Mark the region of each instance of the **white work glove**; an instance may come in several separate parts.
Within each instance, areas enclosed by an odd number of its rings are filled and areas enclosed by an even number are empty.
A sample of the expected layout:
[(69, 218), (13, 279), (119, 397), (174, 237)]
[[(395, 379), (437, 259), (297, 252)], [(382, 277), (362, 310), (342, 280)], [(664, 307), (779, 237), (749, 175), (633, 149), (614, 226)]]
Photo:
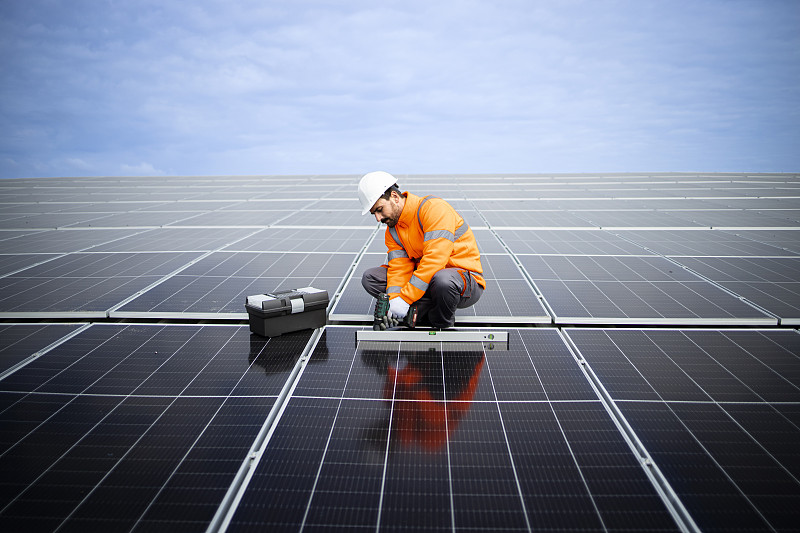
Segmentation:
[(401, 297), (397, 296), (390, 299), (389, 316), (392, 318), (403, 319), (408, 313), (411, 304), (406, 303)]

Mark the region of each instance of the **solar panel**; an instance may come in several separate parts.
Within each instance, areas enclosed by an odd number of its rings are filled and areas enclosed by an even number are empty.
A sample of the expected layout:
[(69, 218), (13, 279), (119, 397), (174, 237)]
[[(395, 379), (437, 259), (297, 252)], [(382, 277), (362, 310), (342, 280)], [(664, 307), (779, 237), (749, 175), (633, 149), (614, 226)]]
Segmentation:
[(197, 216), (196, 213), (183, 211), (181, 212), (169, 212), (151, 211), (145, 216), (138, 212), (106, 214), (101, 217), (90, 219), (70, 225), (70, 227), (77, 228), (102, 228), (147, 227), (159, 227), (170, 224), (177, 224)]
[[(676, 529), (669, 514), (555, 330), (516, 331), (514, 353), (500, 355), (474, 347), (401, 346), (385, 350), (356, 347), (353, 328), (327, 328), (309, 361), (322, 359), (319, 365), (305, 367), (230, 523), (234, 530), (247, 527), (275, 530), (297, 530), (305, 527), (390, 528), (399, 524), (416, 529), (491, 528), (527, 530), (533, 528), (600, 529), (611, 526), (647, 531)], [(639, 512), (626, 512), (627, 492), (634, 491)], [(510, 401), (538, 383), (539, 394), (532, 390), (526, 397), (539, 401)], [(286, 472), (293, 472), (290, 488), (285, 484)]]
[(41, 232), (41, 230), (0, 230), (0, 242), (7, 241), (20, 237), (37, 233)]
[(733, 529), (754, 531), (792, 529), (800, 516), (800, 469), (794, 453), (787, 450), (786, 444), (800, 439), (800, 428), (794, 415), (800, 392), (797, 369), (800, 350), (800, 335), (793, 331), (718, 330), (714, 331), (638, 330), (627, 331), (570, 329), (567, 334), (573, 341), (685, 504), (703, 531), (729, 531)]
[(123, 239), (111, 241), (93, 248), (93, 251), (106, 252), (139, 251), (145, 252), (164, 251), (176, 252), (181, 251), (214, 251), (235, 243), (240, 240), (255, 234), (259, 230), (254, 228), (243, 228), (239, 229), (227, 228), (173, 228), (169, 227), (145, 230)]
[[(693, 209), (703, 209), (708, 210), (723, 207), (713, 204), (711, 200), (665, 198), (643, 198), (637, 197), (625, 199), (599, 199), (595, 198), (578, 200), (568, 199), (554, 202), (561, 208), (567, 209), (578, 214), (585, 211), (595, 212), (604, 211), (679, 211)], [(679, 213), (672, 213), (673, 217)]]
[(710, 206), (715, 207), (723, 207), (735, 209), (758, 209), (762, 210), (777, 209), (800, 209), (800, 198), (796, 197), (786, 197), (784, 198), (757, 198), (735, 199), (729, 199), (719, 200), (713, 199), (704, 201)]
[(232, 212), (258, 210), (281, 211), (285, 210), (296, 211), (309, 207), (309, 200), (274, 199), (269, 197), (269, 195), (260, 195), (257, 190), (255, 194), (248, 198), (246, 202), (238, 202), (220, 209), (222, 211), (230, 211)]
[(39, 314), (52, 315), (60, 313), (68, 314), (105, 316), (107, 310), (197, 257), (196, 253), (153, 254), (143, 253), (138, 254), (126, 253), (108, 254), (100, 253), (82, 253), (62, 256), (4, 277), (0, 279), (0, 317), (4, 314), (33, 316)]
[[(19, 208), (26, 209), (25, 206), (42, 205), (41, 213), (89, 213), (112, 214), (122, 214), (160, 206), (169, 205), (165, 202), (106, 202), (84, 201), (75, 201), (71, 202), (61, 202), (54, 204), (24, 204)], [(168, 209), (161, 209), (161, 211), (171, 211)]]
[(566, 211), (490, 211), (486, 210), (481, 212), (492, 227), (499, 228), (524, 227), (541, 228), (557, 228), (561, 227), (574, 228), (590, 228), (596, 226), (586, 219)]
[(284, 210), (280, 211), (262, 210), (250, 210), (228, 211), (224, 210), (198, 214), (190, 217), (185, 217), (170, 224), (171, 227), (204, 227), (208, 226), (219, 227), (262, 227), (278, 223), (286, 219), (294, 211)]
[(281, 290), (309, 287), (325, 290), (334, 295), (356, 254), (336, 253), (311, 253), (305, 254), (293, 253), (217, 252), (206, 256), (121, 306), (114, 309), (110, 314), (115, 317), (135, 317), (156, 315), (174, 317), (183, 316), (217, 318), (227, 315), (237, 318), (246, 318), (244, 303), (247, 296)]
[[(329, 226), (340, 227), (349, 227), (374, 226), (375, 221), (373, 218), (362, 216), (360, 211), (355, 211), (334, 210), (330, 209), (324, 210), (294, 212), (280, 221), (280, 225), (285, 226), (312, 226), (325, 227)], [(331, 224), (332, 221), (336, 221), (336, 224)]]
[[(509, 332), (509, 346), (404, 342), (356, 343), (355, 330), (371, 326), (373, 302), (359, 283), (364, 269), (386, 262), (383, 227), (361, 212), (354, 175), (21, 179), (0, 181), (0, 526), (5, 530), (201, 530), (208, 531), (346, 529), (629, 531), (792, 530), (797, 522), (800, 467), (795, 450), (800, 426), (799, 324), (800, 320), (800, 190), (796, 174), (620, 174), (398, 175), (402, 190), (445, 198), (462, 214), (476, 235), (488, 288), (476, 306), (457, 311), (456, 329)], [(328, 326), (268, 339), (249, 333), (243, 303), (249, 294), (311, 285), (329, 291)]]
[(111, 229), (73, 230), (66, 229), (34, 232), (16, 238), (3, 241), (2, 250), (3, 254), (48, 253), (63, 253), (78, 252), (97, 248), (104, 244), (110, 245), (120, 239), (142, 233), (142, 230), (128, 229)]
[(783, 250), (775, 246), (740, 236), (739, 232), (734, 233), (723, 231), (701, 230), (699, 231), (617, 231), (618, 235), (644, 247), (648, 250), (658, 254), (669, 256), (751, 256), (797, 255)]
[(5, 276), (17, 271), (49, 260), (59, 256), (58, 255), (52, 254), (15, 254), (13, 255), (0, 255), (0, 276)]
[(800, 324), (800, 258), (782, 258), (744, 257), (715, 258), (680, 258), (681, 263), (696, 272), (778, 316), (783, 324)]
[(0, 219), (0, 227), (15, 229), (21, 228), (28, 229), (54, 229), (64, 227), (70, 227), (82, 225), (88, 225), (92, 222), (98, 222), (110, 216), (108, 213), (60, 213), (58, 214), (46, 214), (14, 215)]
[(768, 231), (749, 231), (736, 231), (735, 235), (742, 238), (760, 243), (769, 245), (778, 249), (774, 255), (793, 255), (800, 254), (800, 231), (778, 231), (774, 230)]
[(736, 297), (662, 257), (562, 256), (544, 256), (520, 255), (519, 259), (555, 315), (555, 322), (565, 324), (593, 323), (642, 324), (697, 324), (730, 323), (777, 324), (776, 320)]
[[(174, 213), (179, 212), (198, 213), (202, 213), (211, 211), (231, 209), (244, 204), (248, 210), (254, 209), (257, 204), (253, 205), (246, 202), (235, 202), (233, 201), (225, 202), (202, 200), (204, 201), (188, 200), (183, 200), (179, 201), (161, 202), (154, 203), (138, 204), (141, 206), (137, 211), (158, 212), (167, 212)], [(276, 206), (275, 209), (280, 209)]]
[(800, 225), (791, 211), (789, 217), (784, 213), (776, 211), (734, 210), (710, 210), (698, 211), (683, 211), (671, 213), (676, 216), (690, 221), (694, 224), (716, 228), (721, 227), (750, 227), (754, 228), (765, 227), (792, 227)]
[(513, 253), (518, 254), (552, 254), (557, 255), (564, 254), (575, 255), (579, 254), (596, 255), (649, 255), (653, 253), (605, 230), (590, 230), (586, 231), (566, 230), (547, 230), (498, 230), (498, 234)]
[[(28, 203), (9, 204), (0, 202), (0, 215), (5, 219), (9, 219), (14, 218), (13, 215), (20, 214), (24, 215), (33, 214), (39, 214), (55, 212), (68, 212), (67, 206), (91, 206), (95, 204), (84, 202), (72, 204), (60, 204), (56, 205), (50, 204)], [(0, 196), (1, 201), (4, 196)], [(82, 212), (90, 211), (87, 209)]]
[(234, 243), (226, 248), (226, 250), (244, 251), (267, 251), (330, 252), (358, 252), (364, 247), (365, 243), (372, 235), (374, 228), (359, 228), (331, 229), (321, 233), (318, 229), (299, 228), (268, 228)]
[(661, 211), (648, 210), (634, 211), (611, 211), (582, 211), (574, 213), (593, 226), (605, 228), (614, 227), (635, 227), (644, 228), (653, 227), (676, 228), (691, 228), (703, 225), (685, 216), (678, 216), (678, 213), (668, 213)]
[[(254, 342), (246, 328), (227, 326), (100, 326), (90, 328), (2, 380), (0, 399), (4, 501), (0, 522), (5, 531), (23, 529), (98, 529), (169, 528), (180, 522), (190, 529), (203, 528), (211, 520), (230, 483), (248, 453), (292, 367), (310, 337), (310, 331)], [(44, 511), (41, 500), (50, 502)]]

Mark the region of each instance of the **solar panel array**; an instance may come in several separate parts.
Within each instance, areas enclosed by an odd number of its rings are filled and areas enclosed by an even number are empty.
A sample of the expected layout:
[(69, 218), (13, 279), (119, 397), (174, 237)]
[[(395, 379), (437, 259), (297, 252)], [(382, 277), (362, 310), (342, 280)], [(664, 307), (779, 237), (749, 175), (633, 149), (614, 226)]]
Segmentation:
[[(382, 228), (360, 213), (355, 191), (358, 176), (310, 176), (14, 179), (0, 181), (0, 531), (298, 531), (302, 530), (791, 531), (800, 523), (800, 282), (800, 180), (796, 174), (662, 174), (398, 176), (402, 190), (445, 198), (461, 213), (476, 235), (488, 288), (476, 306), (457, 311), (456, 328), (509, 332), (508, 348), (468, 343), (355, 342), (355, 330), (369, 327), (373, 303), (360, 285), (361, 272), (386, 260)], [(331, 297), (327, 326), (266, 339), (250, 333), (243, 304), (247, 295), (307, 286), (325, 289)]]

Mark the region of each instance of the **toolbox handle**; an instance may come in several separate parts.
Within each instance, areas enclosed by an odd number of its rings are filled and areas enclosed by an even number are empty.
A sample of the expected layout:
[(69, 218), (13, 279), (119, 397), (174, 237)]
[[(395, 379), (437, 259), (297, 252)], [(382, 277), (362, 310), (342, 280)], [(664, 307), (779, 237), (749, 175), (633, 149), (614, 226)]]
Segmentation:
[(266, 295), (281, 301), (282, 305), (286, 308), (291, 309), (290, 313), (293, 314), (305, 312), (305, 304), (304, 293), (295, 289), (290, 289), (288, 290), (271, 292)]

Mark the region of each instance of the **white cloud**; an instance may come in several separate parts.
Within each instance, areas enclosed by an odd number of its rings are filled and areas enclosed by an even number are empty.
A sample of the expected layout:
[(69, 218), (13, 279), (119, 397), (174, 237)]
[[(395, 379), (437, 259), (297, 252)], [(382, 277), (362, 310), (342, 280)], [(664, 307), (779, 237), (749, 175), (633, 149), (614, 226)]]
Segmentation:
[(150, 176), (159, 176), (166, 175), (165, 171), (155, 168), (151, 163), (144, 162), (134, 165), (122, 164), (119, 169), (123, 175)]
[(75, 170), (87, 172), (91, 172), (95, 170), (91, 164), (80, 158), (71, 157), (65, 159), (65, 166), (70, 169)]

